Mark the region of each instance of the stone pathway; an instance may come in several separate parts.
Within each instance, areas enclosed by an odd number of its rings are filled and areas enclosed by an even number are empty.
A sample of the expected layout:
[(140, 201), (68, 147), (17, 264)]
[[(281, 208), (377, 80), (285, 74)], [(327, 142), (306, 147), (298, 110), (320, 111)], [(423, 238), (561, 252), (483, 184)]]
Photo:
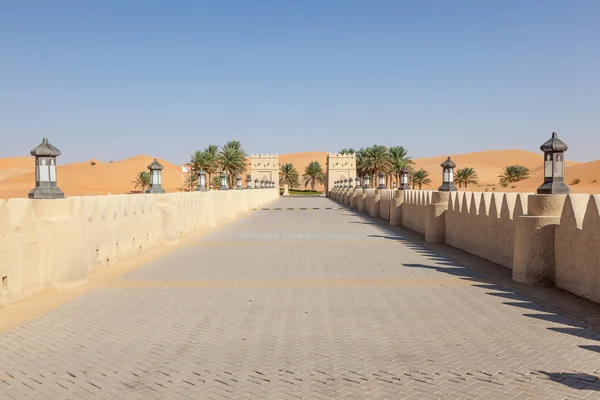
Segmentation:
[(0, 335), (0, 399), (329, 399), (333, 398), (378, 399), (565, 399), (600, 398), (600, 333), (582, 322), (555, 313), (438, 254), (432, 253), (404, 232), (351, 212), (324, 198), (284, 198), (268, 206), (282, 210), (258, 210), (165, 257)]

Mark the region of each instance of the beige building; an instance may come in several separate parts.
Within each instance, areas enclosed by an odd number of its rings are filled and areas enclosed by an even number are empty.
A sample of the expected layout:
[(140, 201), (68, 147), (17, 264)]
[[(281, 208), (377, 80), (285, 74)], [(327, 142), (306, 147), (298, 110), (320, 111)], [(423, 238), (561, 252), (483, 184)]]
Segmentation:
[(275, 182), (275, 188), (279, 189), (279, 159), (278, 154), (262, 154), (256, 155), (252, 154), (250, 160), (250, 172), (253, 183), (257, 178), (259, 182), (263, 180)]
[(327, 158), (327, 185), (326, 189), (328, 192), (332, 190), (336, 181), (347, 179), (353, 179), (352, 186), (355, 184), (356, 172), (356, 155), (354, 154), (347, 155), (335, 154), (329, 154)]

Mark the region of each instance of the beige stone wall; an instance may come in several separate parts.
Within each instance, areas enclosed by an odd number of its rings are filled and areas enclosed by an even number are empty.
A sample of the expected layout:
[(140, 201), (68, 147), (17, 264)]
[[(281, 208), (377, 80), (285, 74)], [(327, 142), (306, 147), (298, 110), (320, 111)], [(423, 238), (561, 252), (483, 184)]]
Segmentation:
[(404, 201), (402, 205), (402, 225), (409, 229), (422, 234), (425, 234), (426, 211), (427, 207), (431, 202), (431, 197), (432, 191), (406, 190), (408, 191), (404, 191)]
[(250, 172), (254, 188), (254, 183), (255, 179), (258, 179), (260, 188), (260, 181), (264, 179), (275, 182), (277, 191), (279, 188), (279, 156), (276, 154), (262, 154), (256, 155), (252, 154), (250, 158)]
[(450, 195), (449, 205), (446, 215), (446, 243), (463, 250), (508, 268), (512, 268), (515, 232), (514, 219), (519, 216), (527, 213), (527, 194), (511, 193), (455, 192)]
[[(513, 280), (530, 284), (553, 285), (596, 302), (600, 302), (600, 195), (573, 194), (568, 196), (554, 195), (536, 195), (532, 193), (499, 193), (463, 192), (445, 193), (426, 191), (394, 191), (380, 190), (379, 195), (379, 217), (390, 221), (390, 225), (399, 225), (424, 235), (427, 242), (442, 242), (513, 270)], [(357, 195), (354, 208), (373, 216), (373, 212), (369, 208), (373, 203), (374, 190), (368, 190), (366, 195)], [(331, 197), (335, 199), (342, 189), (335, 189)], [(447, 198), (447, 207), (438, 200), (443, 198)]]
[(555, 286), (596, 302), (600, 302), (600, 195), (571, 194), (567, 198), (563, 208), (559, 226), (555, 230)]
[(158, 195), (126, 195), (73, 197), (58, 200), (35, 200), (16, 198), (8, 201), (0, 200), (0, 305), (5, 305), (50, 287), (59, 287), (85, 282), (90, 271), (136, 255), (160, 243), (175, 243), (182, 235), (205, 227), (209, 227), (278, 198), (278, 191), (274, 189), (259, 190), (243, 190), (173, 193)]

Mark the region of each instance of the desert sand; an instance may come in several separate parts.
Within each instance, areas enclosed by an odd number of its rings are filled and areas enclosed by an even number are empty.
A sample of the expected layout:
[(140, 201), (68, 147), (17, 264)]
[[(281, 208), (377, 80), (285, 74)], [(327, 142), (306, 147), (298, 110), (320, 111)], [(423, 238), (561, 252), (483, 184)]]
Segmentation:
[[(497, 150), (451, 155), (458, 168), (470, 167), (475, 169), (479, 177), (479, 186), (470, 187), (466, 190), (479, 191), (510, 191), (533, 192), (543, 181), (542, 154), (519, 150)], [(59, 165), (57, 173), (58, 185), (67, 196), (119, 194), (135, 192), (134, 186), (132, 182), (140, 171), (147, 171), (146, 167), (153, 161), (154, 157), (145, 154), (123, 160), (106, 163), (95, 160), (64, 165)], [(34, 157), (25, 156), (21, 157), (0, 158), (0, 200), (15, 197), (26, 197), (28, 192), (34, 187)], [(566, 181), (570, 186), (573, 193), (600, 193), (600, 160), (583, 163), (567, 161)], [(301, 175), (310, 161), (319, 161), (325, 171), (328, 152), (302, 152), (282, 155), (279, 158), (280, 164), (292, 162)], [(514, 184), (506, 188), (499, 185), (498, 178), (505, 166), (519, 164), (531, 169), (531, 178)], [(441, 184), (441, 172), (440, 163), (446, 159), (447, 155), (437, 157), (414, 159), (416, 169), (424, 168), (429, 171), (432, 183), (422, 189), (437, 189)], [(159, 162), (165, 167), (163, 171), (163, 187), (169, 192), (180, 191), (182, 184), (181, 167), (159, 158)], [(576, 179), (581, 181), (577, 184), (571, 184)], [(321, 185), (317, 190), (324, 190)]]

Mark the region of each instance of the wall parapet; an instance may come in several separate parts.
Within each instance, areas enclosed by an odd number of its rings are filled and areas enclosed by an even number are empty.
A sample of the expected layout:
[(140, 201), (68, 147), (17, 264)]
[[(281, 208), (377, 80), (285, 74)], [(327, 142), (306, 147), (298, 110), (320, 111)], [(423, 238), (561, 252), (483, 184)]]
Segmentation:
[(212, 226), (276, 199), (279, 195), (276, 189), (257, 190), (193, 192), (152, 195), (123, 195), (70, 197), (65, 199), (37, 200), (18, 198), (0, 201), (0, 307), (48, 288), (58, 287), (85, 282), (90, 271), (134, 256), (161, 243), (175, 243), (181, 236), (199, 229)]
[[(392, 225), (402, 226), (425, 236), (426, 240), (441, 240), (449, 245), (513, 270), (513, 279), (535, 284), (551, 284), (580, 296), (600, 303), (600, 206), (600, 195), (573, 194), (569, 195), (537, 195), (533, 193), (473, 192), (452, 192), (448, 193), (447, 207), (440, 208), (440, 192), (412, 190), (398, 191), (380, 190), (380, 216)], [(368, 211), (358, 202), (358, 211)], [(514, 270), (516, 264), (520, 269)]]

